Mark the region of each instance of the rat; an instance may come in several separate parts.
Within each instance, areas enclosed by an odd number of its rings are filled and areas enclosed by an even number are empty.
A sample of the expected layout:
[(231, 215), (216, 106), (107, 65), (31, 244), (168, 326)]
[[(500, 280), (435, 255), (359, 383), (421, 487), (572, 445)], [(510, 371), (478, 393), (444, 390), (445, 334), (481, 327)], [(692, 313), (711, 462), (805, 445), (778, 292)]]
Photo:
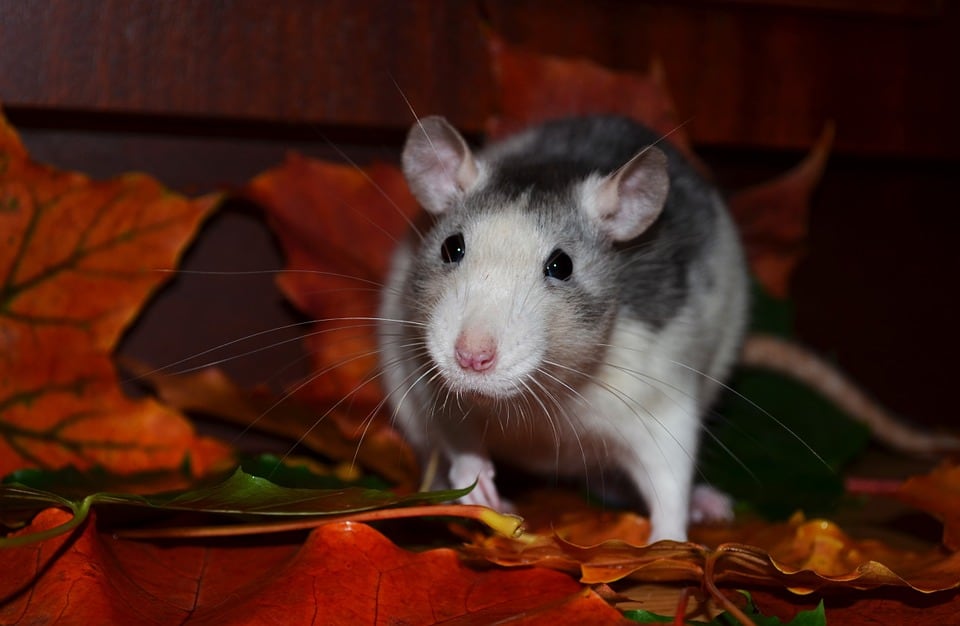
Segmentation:
[(649, 509), (652, 542), (661, 539), (685, 540), (689, 519), (730, 517), (730, 502), (717, 492), (693, 488), (696, 458), (703, 420), (739, 354), (748, 318), (748, 275), (740, 241), (720, 193), (658, 134), (627, 118), (612, 116), (577, 117), (550, 121), (473, 152), (462, 135), (440, 116), (420, 119), (409, 131), (402, 154), (402, 170), (413, 194), (426, 213), (425, 224), (397, 247), (382, 295), (377, 332), (385, 390), (396, 422), (423, 460), (436, 450), (441, 463), (434, 488), (476, 486), (461, 501), (506, 509), (495, 482), (497, 463), (503, 462), (542, 475), (594, 479), (612, 470), (626, 478)]

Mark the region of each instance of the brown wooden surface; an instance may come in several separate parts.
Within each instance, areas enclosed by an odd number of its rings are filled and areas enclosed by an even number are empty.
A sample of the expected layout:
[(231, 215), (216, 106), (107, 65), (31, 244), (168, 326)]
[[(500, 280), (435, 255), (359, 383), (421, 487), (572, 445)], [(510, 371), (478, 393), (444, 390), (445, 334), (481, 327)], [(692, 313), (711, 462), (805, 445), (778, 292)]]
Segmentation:
[(421, 113), (442, 112), (467, 129), (478, 130), (494, 106), (482, 26), (486, 22), (510, 42), (561, 55), (586, 56), (616, 69), (645, 70), (654, 58), (661, 59), (681, 114), (697, 143), (704, 144), (798, 149), (809, 144), (828, 119), (838, 122), (838, 150), (856, 153), (960, 157), (960, 81), (955, 81), (960, 5), (932, 0), (885, 0), (876, 5), (839, 0), (711, 0), (654, 1), (500, 0), (395, 2), (391, 0), (176, 1), (126, 0), (0, 0), (0, 97), (9, 109), (42, 112), (61, 119), (65, 111), (287, 124), (403, 129), (412, 118), (393, 80)]
[(211, 2), (207, 0), (54, 0), (47, 2), (1, 1), (0, 6), (0, 97), (10, 107), (127, 113), (369, 126), (406, 126), (412, 118), (392, 81), (396, 80), (413, 102), (423, 109), (447, 112), (463, 124), (478, 125), (489, 108), (488, 72), (478, 61), (484, 49), (474, 3), (465, 2), (396, 2), (392, 0), (304, 0)]
[(490, 3), (496, 29), (510, 41), (520, 41), (534, 48), (565, 55), (583, 55), (622, 70), (645, 69), (652, 58), (661, 59), (682, 120), (690, 118), (689, 130), (696, 143), (775, 148), (798, 148), (808, 145), (829, 119), (838, 123), (838, 150), (873, 154), (960, 155), (960, 120), (954, 113), (960, 106), (960, 86), (945, 77), (956, 73), (957, 39), (960, 34), (960, 5), (953, 3), (924, 15), (888, 15), (865, 11), (814, 10), (762, 2), (624, 2), (608, 0), (586, 3), (567, 0), (551, 3), (551, 11), (541, 11), (538, 0), (518, 0)]

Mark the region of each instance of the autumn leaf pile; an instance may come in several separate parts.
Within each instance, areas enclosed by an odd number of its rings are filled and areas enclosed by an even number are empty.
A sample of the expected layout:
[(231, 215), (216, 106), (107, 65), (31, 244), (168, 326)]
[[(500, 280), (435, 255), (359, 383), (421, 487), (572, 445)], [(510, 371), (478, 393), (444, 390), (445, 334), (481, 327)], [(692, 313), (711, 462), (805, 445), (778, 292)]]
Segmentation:
[[(439, 504), (457, 493), (414, 494), (419, 475), (413, 455), (382, 414), (371, 320), (393, 242), (402, 236), (417, 209), (396, 167), (376, 163), (364, 169), (295, 156), (251, 180), (242, 193), (259, 204), (287, 254), (288, 270), (276, 282), (289, 301), (317, 322), (305, 335), (314, 374), (282, 405), (257, 390), (240, 389), (215, 368), (176, 378), (139, 366), (157, 396), (133, 399), (121, 390), (113, 349), (148, 298), (175, 270), (179, 256), (222, 197), (183, 198), (141, 174), (100, 182), (33, 163), (7, 121), (0, 119), (0, 474), (7, 477), (0, 493), (1, 546), (0, 623), (434, 624), (438, 623), (611, 624), (677, 615), (675, 623), (779, 623), (771, 614), (799, 623), (956, 623), (960, 616), (960, 470), (948, 464), (896, 487), (892, 496), (943, 523), (942, 543), (906, 550), (882, 541), (856, 538), (833, 522), (796, 515), (778, 523), (747, 516), (731, 526), (692, 528), (691, 542), (646, 544), (650, 525), (635, 513), (596, 508), (575, 494), (541, 491), (518, 503), (526, 531), (516, 530), (516, 520), (475, 507)], [(611, 112), (634, 116), (664, 135), (700, 166), (668, 97), (661, 68), (644, 75), (617, 73), (584, 61), (545, 57), (493, 40), (490, 53), (501, 104), (487, 131), (494, 138), (544, 118), (576, 113)], [(786, 298), (789, 276), (803, 250), (808, 200), (826, 164), (832, 136), (829, 127), (802, 163), (779, 179), (731, 197), (759, 287), (774, 301)], [(197, 435), (187, 413), (194, 410), (296, 441), (342, 469), (355, 463), (377, 480), (340, 476), (326, 489), (315, 472), (274, 465), (259, 474), (226, 443)], [(375, 521), (413, 517), (407, 526), (370, 526)]]

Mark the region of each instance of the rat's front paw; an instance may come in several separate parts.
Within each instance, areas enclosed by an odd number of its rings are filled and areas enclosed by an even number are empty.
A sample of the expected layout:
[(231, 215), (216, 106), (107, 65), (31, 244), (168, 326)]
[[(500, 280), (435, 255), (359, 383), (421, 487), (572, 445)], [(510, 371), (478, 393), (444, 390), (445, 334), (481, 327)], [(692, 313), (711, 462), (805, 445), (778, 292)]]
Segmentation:
[(495, 470), (492, 461), (487, 458), (472, 454), (465, 454), (452, 461), (449, 473), (450, 484), (457, 488), (463, 488), (476, 482), (474, 489), (459, 500), (463, 503), (485, 506), (497, 510), (501, 510), (508, 504), (501, 499), (494, 482)]

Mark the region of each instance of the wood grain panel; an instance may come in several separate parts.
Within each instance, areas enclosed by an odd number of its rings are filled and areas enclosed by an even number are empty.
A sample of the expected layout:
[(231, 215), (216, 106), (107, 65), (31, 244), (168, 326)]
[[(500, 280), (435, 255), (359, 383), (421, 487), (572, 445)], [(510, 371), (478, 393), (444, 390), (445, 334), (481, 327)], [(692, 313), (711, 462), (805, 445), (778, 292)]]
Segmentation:
[(614, 68), (643, 71), (655, 57), (662, 60), (682, 118), (690, 118), (690, 134), (700, 144), (796, 149), (808, 146), (827, 120), (837, 121), (839, 150), (854, 153), (958, 158), (960, 147), (960, 82), (954, 80), (957, 38), (960, 33), (960, 5), (932, 0), (886, 0), (866, 10), (847, 0), (722, 0), (646, 1), (502, 0), (395, 2), (388, 0), (283, 0), (270, 3), (250, 0), (156, 2), (149, 0), (55, 0), (43, 3), (0, 0), (0, 97), (10, 109), (60, 116), (66, 111), (243, 123), (294, 124), (402, 129), (412, 118), (394, 82), (409, 96), (417, 112), (443, 112), (465, 129), (477, 131), (494, 106), (482, 25), (486, 22), (511, 42), (554, 54), (587, 57)]
[(960, 34), (960, 5), (929, 5), (925, 12), (875, 13), (813, 6), (795, 7), (788, 2), (626, 2), (602, 0), (587, 4), (570, 0), (558, 0), (547, 5), (536, 0), (490, 0), (487, 4), (494, 28), (510, 41), (562, 55), (589, 57), (616, 69), (643, 71), (655, 57), (661, 60), (682, 119), (689, 118), (691, 135), (698, 143), (796, 149), (808, 145), (829, 119), (838, 125), (838, 150), (870, 154), (897, 154), (960, 157), (960, 85), (948, 77), (956, 73), (957, 39)]
[(486, 53), (472, 2), (394, 2), (390, 0), (261, 1), (251, 0), (156, 2), (152, 0), (58, 0), (43, 2), (0, 1), (0, 96), (9, 106), (116, 112), (357, 125), (407, 125), (412, 118), (393, 80), (419, 109), (445, 112), (463, 124), (477, 128), (489, 108), (489, 72), (479, 60)]

